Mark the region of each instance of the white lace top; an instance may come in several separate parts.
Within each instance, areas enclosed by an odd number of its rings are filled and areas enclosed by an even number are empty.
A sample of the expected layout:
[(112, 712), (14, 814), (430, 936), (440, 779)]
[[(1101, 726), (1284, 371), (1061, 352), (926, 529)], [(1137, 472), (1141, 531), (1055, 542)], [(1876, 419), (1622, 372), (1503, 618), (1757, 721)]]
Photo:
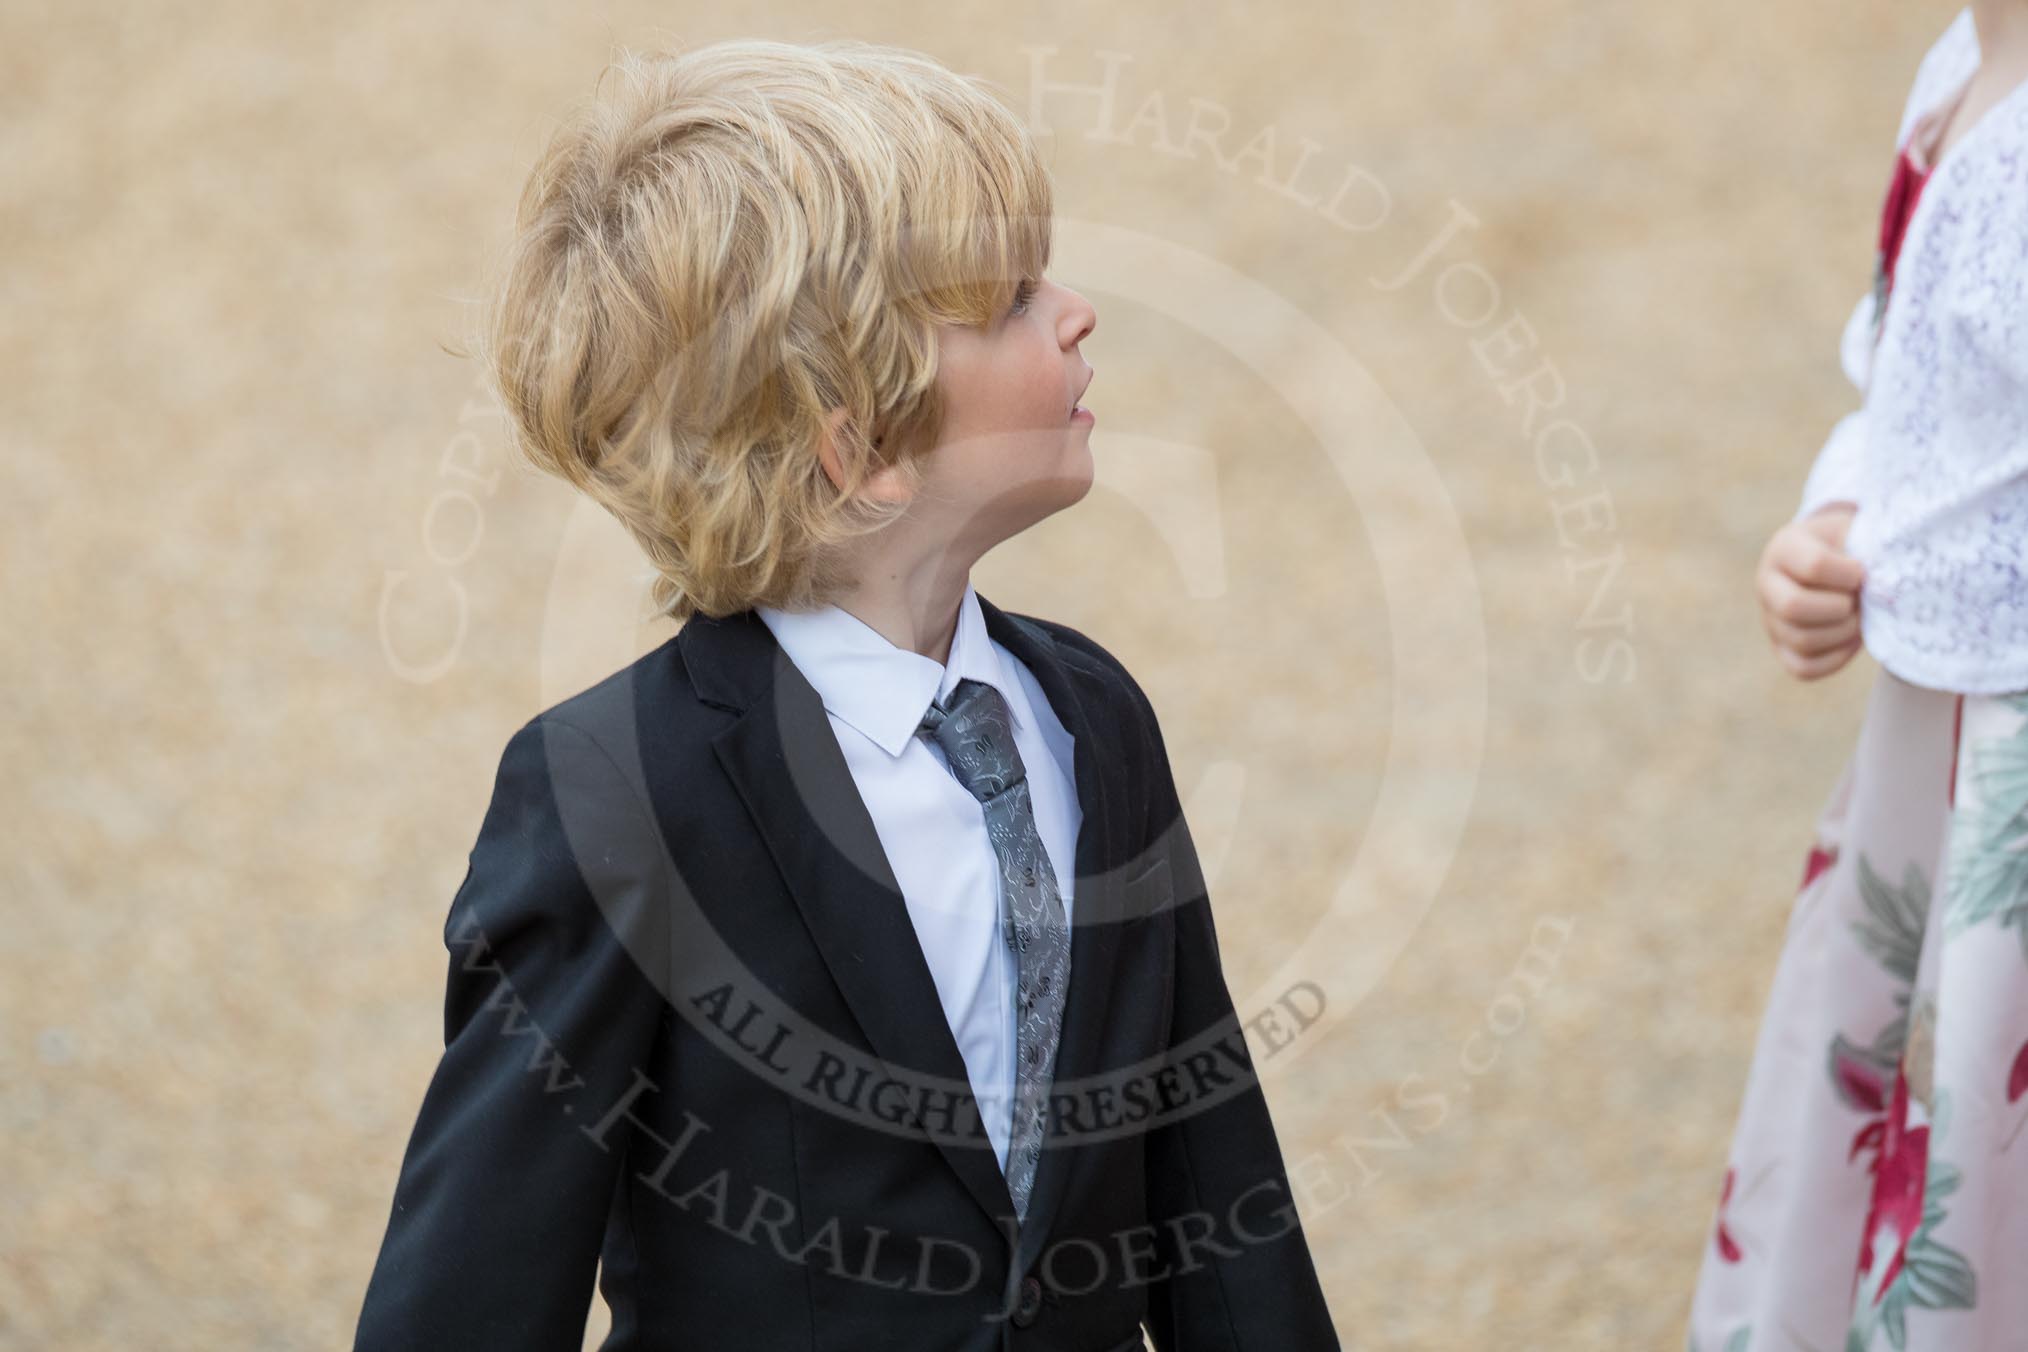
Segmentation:
[[(1810, 472), (1797, 518), (1837, 500), (1857, 507), (1846, 547), (1868, 569), (1860, 608), (1864, 646), (1883, 667), (1910, 683), (1948, 691), (1987, 694), (2028, 689), (2028, 82), (1979, 117), (1937, 163), (1908, 221), (1877, 346), (1873, 296), (1862, 299), (1844, 329), (1840, 352), (1845, 373), (1863, 393), (1862, 407), (1837, 423)], [(1919, 118), (1953, 101), (1981, 60), (1970, 9), (1961, 12), (1921, 63), (1901, 124), (1897, 146), (1905, 147)]]

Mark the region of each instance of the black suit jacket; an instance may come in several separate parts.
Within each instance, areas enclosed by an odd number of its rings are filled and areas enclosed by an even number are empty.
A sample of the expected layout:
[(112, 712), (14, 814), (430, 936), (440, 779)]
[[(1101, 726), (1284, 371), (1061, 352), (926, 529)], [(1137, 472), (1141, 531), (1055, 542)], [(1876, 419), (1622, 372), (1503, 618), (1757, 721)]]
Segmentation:
[(400, 1168), (388, 1227), (357, 1324), (359, 1349), (578, 1349), (599, 1263), (614, 1325), (605, 1349), (1105, 1352), (1140, 1348), (1143, 1323), (1162, 1352), (1322, 1352), (1339, 1347), (1295, 1210), (1276, 1138), (1222, 974), (1212, 918), (1152, 707), (1116, 660), (1076, 631), (983, 606), (989, 634), (1029, 666), (1074, 740), (1079, 803), (1072, 965), (1055, 1075), (1055, 1136), (1042, 1155), (1024, 1225), (967, 1099), (966, 1072), (903, 902), (818, 698), (755, 614), (696, 620), (628, 668), (529, 721), (508, 742), (467, 875), (449, 910), (445, 1042)]

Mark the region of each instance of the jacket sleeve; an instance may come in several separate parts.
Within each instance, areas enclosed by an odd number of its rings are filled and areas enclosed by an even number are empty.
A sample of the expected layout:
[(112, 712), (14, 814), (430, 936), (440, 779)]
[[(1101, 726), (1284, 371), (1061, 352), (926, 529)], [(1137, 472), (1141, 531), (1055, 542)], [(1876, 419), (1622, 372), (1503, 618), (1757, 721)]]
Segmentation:
[(666, 1006), (660, 990), (667, 952), (654, 881), (660, 853), (636, 847), (655, 838), (641, 799), (594, 740), (575, 726), (545, 716), (521, 727), (506, 747), (466, 877), (451, 903), (444, 936), (450, 957), (444, 1012), (445, 1048), (428, 1085), (396, 1181), (390, 1221), (365, 1295), (354, 1345), (359, 1349), (579, 1349), (583, 1342), (604, 1228), (626, 1152), (628, 1114), (593, 1132), (647, 1070)]
[[(1246, 1062), (1240, 1090), (1201, 1109), (1186, 1104), (1158, 1118), (1145, 1141), (1146, 1185), (1156, 1258), (1150, 1270), (1163, 1275), (1150, 1285), (1147, 1323), (1157, 1352), (1334, 1352), (1340, 1346), (1304, 1236), (1271, 1118), (1223, 973), (1211, 905), (1152, 708), (1137, 689), (1147, 733), (1147, 778), (1150, 788), (1151, 857), (1168, 861), (1175, 900), (1175, 970), (1171, 1049), (1199, 1040), (1209, 1029)], [(1233, 1067), (1221, 1054), (1219, 1067)]]

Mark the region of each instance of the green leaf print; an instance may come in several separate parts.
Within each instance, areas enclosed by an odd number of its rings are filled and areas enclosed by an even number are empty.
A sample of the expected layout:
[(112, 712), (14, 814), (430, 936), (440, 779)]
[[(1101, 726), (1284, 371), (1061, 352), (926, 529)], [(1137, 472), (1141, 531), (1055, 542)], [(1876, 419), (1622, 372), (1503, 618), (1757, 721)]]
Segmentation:
[[(1902, 1056), (1909, 1030), (1909, 993), (1915, 980), (1931, 897), (1929, 882), (1913, 863), (1907, 866), (1899, 889), (1887, 882), (1861, 853), (1858, 857), (1859, 888), (1865, 916), (1850, 925), (1856, 940), (1897, 982), (1897, 1015), (1864, 1049), (1839, 1034), (1830, 1051), (1830, 1070), (1841, 1096), (1850, 1106), (1877, 1113), (1885, 1099), (1885, 1088)], [(1871, 1068), (1876, 1084), (1861, 1086), (1849, 1080), (1846, 1072), (1860, 1063)]]
[[(1977, 801), (1963, 808), (1963, 820), (1952, 824), (1948, 854), (1949, 895), (1945, 930), (1951, 937), (1987, 920), (2018, 926), (2028, 924), (2028, 723), (2009, 737), (1973, 746), (1968, 775), (1977, 790)], [(2028, 712), (2028, 701), (2008, 700), (2009, 705)], [(2028, 955), (2028, 931), (2023, 934), (2024, 955)]]
[(1864, 1047), (1836, 1034), (1827, 1059), (1827, 1070), (1840, 1099), (1850, 1107), (1869, 1114), (1880, 1114), (1884, 1108), (1887, 1087), (1891, 1082), (1900, 1053), (1900, 1046), (1884, 1047), (1885, 1035), (1872, 1047)]
[[(1955, 1167), (1932, 1160), (1925, 1180), (1923, 1218), (1906, 1245), (1901, 1267), (1881, 1298), (1877, 1327), (1885, 1332), (1889, 1345), (1900, 1352), (1906, 1347), (1906, 1310), (1911, 1306), (1930, 1310), (1970, 1309), (1976, 1306), (1977, 1286), (1975, 1269), (1961, 1253), (1935, 1240), (1934, 1231), (1946, 1216), (1939, 1199), (1956, 1191), (1963, 1177)], [(1859, 1324), (1848, 1333), (1847, 1352), (1865, 1352), (1872, 1342), (1868, 1324)]]
[(1874, 1056), (1888, 1065), (1890, 1074), (1893, 1066), (1899, 1062), (1906, 1045), (1909, 1025), (1908, 996), (1897, 991), (1897, 1001), (1900, 1011), (1894, 1021), (1884, 1027), (1876, 1038), (1872, 1048)]
[(1976, 1276), (1968, 1261), (1953, 1249), (1931, 1242), (1918, 1253), (1913, 1246), (1904, 1261), (1904, 1270), (1896, 1279), (1906, 1279), (1910, 1302), (1919, 1306), (1935, 1309), (1968, 1309), (1974, 1306), (1976, 1298)]
[[(1925, 1210), (1929, 1210), (1929, 1204), (1938, 1202), (1955, 1191), (1962, 1181), (1962, 1174), (1955, 1166), (1933, 1160), (1929, 1166), (1924, 1188)], [(1938, 1218), (1942, 1218), (1939, 1205), (1936, 1209)], [(1932, 1131), (1936, 1130), (1933, 1122)]]
[(1900, 890), (1890, 885), (1874, 870), (1863, 854), (1858, 858), (1860, 890), (1867, 917), (1851, 926), (1860, 943), (1876, 957), (1889, 973), (1904, 982), (1914, 982), (1919, 961), (1921, 942), (1931, 900), (1929, 883), (1913, 863), (1908, 864)]
[(1890, 1290), (1883, 1302), (1881, 1320), (1891, 1346), (1898, 1352), (1902, 1352), (1906, 1345), (1905, 1311), (1906, 1299), (1902, 1276), (1898, 1274), (1894, 1288)]

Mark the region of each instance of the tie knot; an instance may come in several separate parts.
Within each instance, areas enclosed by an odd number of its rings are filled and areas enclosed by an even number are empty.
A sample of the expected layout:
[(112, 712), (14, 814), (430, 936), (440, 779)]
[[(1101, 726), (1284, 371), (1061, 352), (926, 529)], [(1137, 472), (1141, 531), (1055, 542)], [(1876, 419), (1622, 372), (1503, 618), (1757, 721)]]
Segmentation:
[(946, 705), (931, 704), (917, 731), (935, 742), (943, 750), (954, 776), (983, 803), (1023, 782), (1026, 774), (1013, 740), (1011, 715), (1003, 697), (990, 685), (966, 678), (958, 683)]

